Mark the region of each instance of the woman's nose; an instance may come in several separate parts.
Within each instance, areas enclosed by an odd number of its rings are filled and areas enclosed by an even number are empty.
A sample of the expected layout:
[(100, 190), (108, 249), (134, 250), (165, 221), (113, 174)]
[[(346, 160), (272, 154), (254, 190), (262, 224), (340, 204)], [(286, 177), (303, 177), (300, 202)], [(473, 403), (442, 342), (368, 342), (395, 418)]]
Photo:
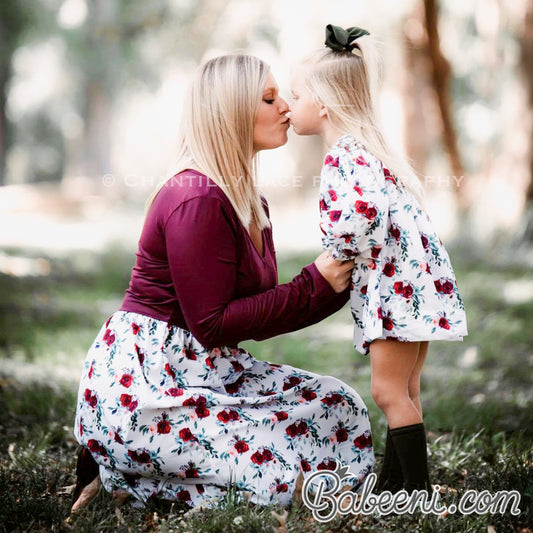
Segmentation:
[(287, 103), (284, 99), (280, 97), (280, 105), (279, 110), (280, 114), (284, 114), (288, 112), (290, 109)]

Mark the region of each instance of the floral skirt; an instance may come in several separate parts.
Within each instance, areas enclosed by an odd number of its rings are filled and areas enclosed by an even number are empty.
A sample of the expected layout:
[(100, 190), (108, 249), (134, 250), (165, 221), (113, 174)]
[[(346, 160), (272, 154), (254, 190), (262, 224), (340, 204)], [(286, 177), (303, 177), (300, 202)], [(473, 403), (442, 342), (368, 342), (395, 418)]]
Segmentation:
[(192, 507), (222, 497), (231, 485), (240, 499), (247, 491), (251, 502), (259, 504), (289, 504), (299, 471), (305, 476), (319, 469), (335, 469), (337, 461), (349, 465), (354, 489), (360, 489), (365, 476), (373, 470), (374, 460), (368, 412), (361, 398), (352, 388), (335, 378), (254, 359), (245, 349), (224, 347), (206, 350), (189, 331), (141, 314), (118, 311), (108, 319), (89, 350), (83, 369), (78, 398), (74, 433), (79, 443), (88, 448), (100, 466), (100, 476), (105, 490), (123, 489), (142, 502), (153, 496), (164, 499), (185, 501)]

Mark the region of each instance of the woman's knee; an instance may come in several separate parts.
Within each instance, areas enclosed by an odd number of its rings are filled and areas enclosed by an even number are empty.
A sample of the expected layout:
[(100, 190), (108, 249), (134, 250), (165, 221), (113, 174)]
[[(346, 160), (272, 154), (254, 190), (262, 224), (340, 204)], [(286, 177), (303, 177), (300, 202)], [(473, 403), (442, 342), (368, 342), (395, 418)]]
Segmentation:
[(381, 383), (375, 383), (373, 382), (371, 386), (371, 393), (374, 401), (379, 408), (383, 410), (387, 410), (387, 407), (395, 403), (403, 396), (401, 392), (396, 389)]

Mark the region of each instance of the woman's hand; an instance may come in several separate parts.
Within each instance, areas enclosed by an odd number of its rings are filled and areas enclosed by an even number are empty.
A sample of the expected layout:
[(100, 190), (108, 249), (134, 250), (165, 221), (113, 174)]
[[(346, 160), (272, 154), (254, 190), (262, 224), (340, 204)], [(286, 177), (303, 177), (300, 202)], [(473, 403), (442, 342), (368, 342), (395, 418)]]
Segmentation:
[(329, 251), (325, 251), (319, 256), (317, 258), (314, 263), (321, 274), (329, 283), (336, 293), (342, 293), (350, 284), (352, 270), (355, 264), (353, 260), (345, 261), (341, 261), (333, 259)]

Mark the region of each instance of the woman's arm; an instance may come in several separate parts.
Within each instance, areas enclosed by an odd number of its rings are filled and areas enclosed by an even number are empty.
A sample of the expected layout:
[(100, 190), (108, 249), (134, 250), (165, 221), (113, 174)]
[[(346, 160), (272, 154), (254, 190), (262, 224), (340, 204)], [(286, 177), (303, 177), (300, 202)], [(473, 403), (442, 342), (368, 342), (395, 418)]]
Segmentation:
[(337, 294), (318, 270), (314, 263), (307, 266), (290, 282), (258, 294), (243, 298), (235, 299), (235, 289), (237, 281), (237, 242), (235, 225), (221, 200), (213, 197), (204, 196), (193, 198), (180, 205), (169, 217), (165, 226), (166, 245), (172, 280), (181, 309), (189, 330), (207, 349), (224, 345), (234, 346), (243, 340), (252, 339), (261, 340), (304, 327), (317, 322), (342, 307), (349, 297), (347, 290)]

